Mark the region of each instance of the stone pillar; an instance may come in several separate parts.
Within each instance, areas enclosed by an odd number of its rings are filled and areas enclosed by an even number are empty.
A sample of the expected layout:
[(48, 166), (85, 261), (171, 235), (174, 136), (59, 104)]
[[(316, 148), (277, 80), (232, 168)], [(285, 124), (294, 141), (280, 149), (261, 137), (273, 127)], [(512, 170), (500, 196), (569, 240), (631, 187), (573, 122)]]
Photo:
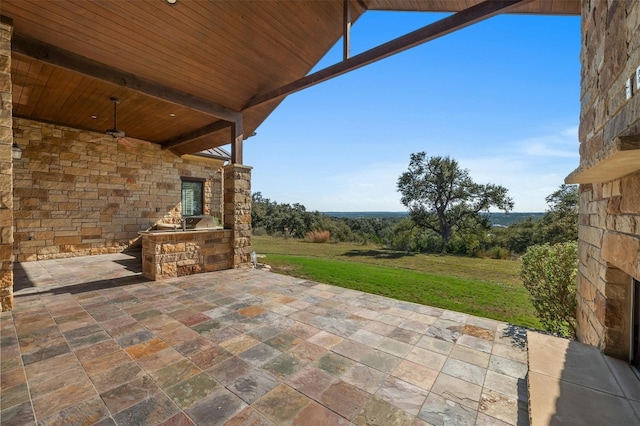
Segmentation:
[(224, 228), (232, 230), (232, 251), (233, 261), (232, 263), (234, 268), (249, 265), (251, 260), (251, 167), (237, 164), (231, 164), (224, 167)]
[(13, 141), (12, 122), (12, 96), (11, 73), (11, 39), (13, 27), (8, 23), (0, 20), (0, 305), (2, 311), (12, 310), (13, 304), (13, 171), (12, 148)]

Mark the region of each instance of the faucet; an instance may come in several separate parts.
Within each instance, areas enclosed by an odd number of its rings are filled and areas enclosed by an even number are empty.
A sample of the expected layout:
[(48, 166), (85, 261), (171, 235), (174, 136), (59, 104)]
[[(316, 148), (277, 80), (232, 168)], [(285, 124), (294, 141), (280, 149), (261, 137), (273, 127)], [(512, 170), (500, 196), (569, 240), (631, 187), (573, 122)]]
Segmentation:
[(177, 226), (174, 226), (173, 229), (176, 233), (180, 225), (182, 225), (182, 230), (185, 231), (186, 229), (186, 221), (184, 218), (180, 218), (179, 217)]

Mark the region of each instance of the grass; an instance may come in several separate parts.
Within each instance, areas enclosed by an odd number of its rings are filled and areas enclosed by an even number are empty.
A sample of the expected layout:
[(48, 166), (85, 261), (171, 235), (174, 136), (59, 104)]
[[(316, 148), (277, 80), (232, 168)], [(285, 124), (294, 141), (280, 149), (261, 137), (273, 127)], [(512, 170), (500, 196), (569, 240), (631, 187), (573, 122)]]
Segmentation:
[(465, 257), (434, 254), (413, 254), (400, 251), (384, 249), (374, 245), (368, 245), (344, 243), (317, 244), (295, 239), (276, 238), (267, 236), (252, 236), (252, 242), (253, 250), (260, 254), (276, 254), (323, 258), (328, 259), (341, 260), (407, 269), (439, 275), (448, 276), (464, 279), (474, 279), (522, 288), (522, 282), (519, 277), (520, 262), (507, 260)]
[(459, 256), (410, 254), (368, 246), (349, 244), (315, 244), (296, 240), (259, 236), (252, 239), (253, 248), (257, 253), (267, 255), (262, 261), (272, 266), (275, 272), (394, 298), (495, 319), (529, 327), (539, 328), (540, 324), (536, 318), (529, 297), (518, 276), (519, 262), (503, 260), (468, 258)]

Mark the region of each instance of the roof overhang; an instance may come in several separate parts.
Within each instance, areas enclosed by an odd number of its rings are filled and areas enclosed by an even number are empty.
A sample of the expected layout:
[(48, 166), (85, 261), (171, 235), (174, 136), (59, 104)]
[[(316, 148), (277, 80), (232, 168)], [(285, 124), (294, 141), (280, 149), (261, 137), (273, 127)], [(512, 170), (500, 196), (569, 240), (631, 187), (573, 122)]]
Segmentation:
[[(287, 95), (499, 13), (580, 14), (580, 0), (498, 0), (494, 1), (468, 0), (359, 0), (219, 2), (180, 1), (173, 4), (164, 0), (55, 2), (36, 2), (28, 0), (2, 0), (0, 13), (13, 24), (12, 56), (13, 116), (99, 132), (114, 127), (110, 97), (119, 97), (118, 127), (131, 137), (155, 143), (180, 155), (189, 154), (239, 141), (256, 129)], [(367, 10), (385, 10), (455, 12), (442, 21), (356, 56), (314, 74), (308, 74), (326, 52), (347, 33), (346, 16), (351, 25)], [(232, 152), (232, 161), (237, 160), (237, 152)]]

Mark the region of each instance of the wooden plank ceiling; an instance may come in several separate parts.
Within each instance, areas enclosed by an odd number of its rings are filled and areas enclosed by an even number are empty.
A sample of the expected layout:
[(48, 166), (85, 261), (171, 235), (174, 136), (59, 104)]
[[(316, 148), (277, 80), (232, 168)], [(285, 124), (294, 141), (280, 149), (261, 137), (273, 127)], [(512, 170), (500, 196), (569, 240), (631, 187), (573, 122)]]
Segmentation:
[[(230, 143), (230, 128), (218, 125), (226, 113), (244, 112), (244, 135), (250, 135), (284, 98), (280, 97), (243, 110), (251, 100), (303, 77), (342, 36), (343, 0), (303, 1), (202, 1), (179, 0), (173, 5), (165, 0), (109, 1), (69, 0), (65, 1), (1, 0), (0, 14), (14, 22), (14, 44), (12, 56), (13, 115), (99, 132), (113, 127), (113, 107), (108, 97), (115, 96), (121, 99), (118, 109), (118, 127), (130, 137), (166, 145), (184, 135), (206, 128), (221, 130), (172, 148), (179, 155)], [(479, 0), (351, 0), (351, 17), (354, 22), (367, 10), (449, 11), (456, 12), (477, 4)], [(580, 14), (580, 0), (536, 0), (514, 11), (529, 13)], [(97, 79), (93, 73), (97, 66), (104, 70)], [(155, 96), (138, 88), (153, 87)], [(81, 63), (81, 67), (65, 67), (67, 63)], [(54, 57), (63, 58), (56, 63)]]

